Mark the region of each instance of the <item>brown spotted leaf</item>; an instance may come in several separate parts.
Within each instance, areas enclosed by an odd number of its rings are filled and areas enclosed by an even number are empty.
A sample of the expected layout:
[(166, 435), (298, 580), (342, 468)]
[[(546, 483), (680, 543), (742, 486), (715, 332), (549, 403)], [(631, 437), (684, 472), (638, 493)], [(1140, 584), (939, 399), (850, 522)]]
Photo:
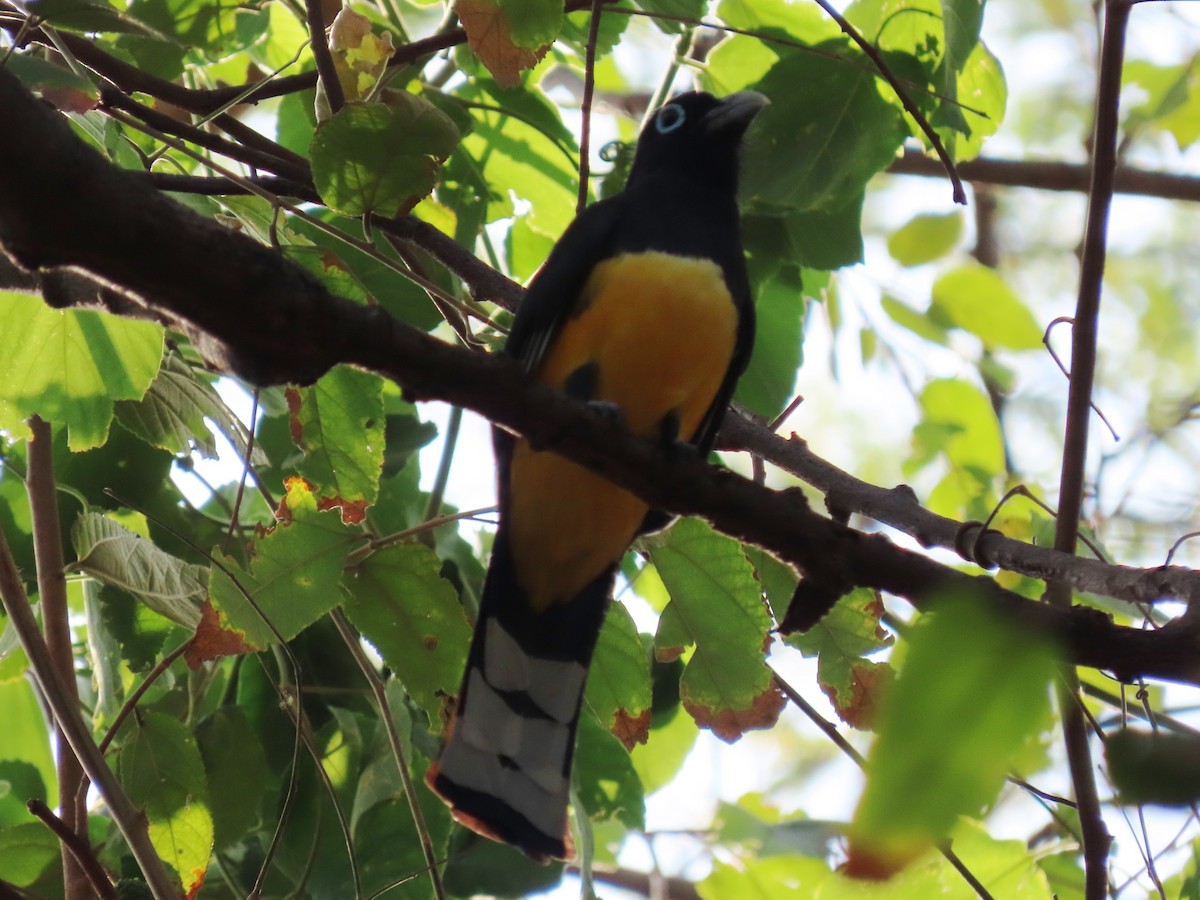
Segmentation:
[(778, 713), (772, 675), (763, 658), (771, 622), (753, 567), (737, 541), (719, 534), (701, 520), (685, 519), (677, 522), (664, 538), (651, 542), (650, 557), (672, 598), (662, 614), (655, 640), (657, 649), (673, 654), (681, 647), (696, 645), (680, 680), (680, 699), (699, 724), (706, 725), (727, 740), (734, 740), (749, 728), (770, 727)]
[(785, 642), (799, 649), (805, 656), (818, 658), (818, 680), (843, 721), (855, 728), (868, 729), (872, 727), (880, 693), (892, 679), (890, 664), (867, 660), (866, 656), (891, 645), (892, 639), (879, 622), (885, 609), (878, 593), (870, 589), (857, 589), (841, 599), (832, 610), (807, 632), (788, 636)]
[(630, 749), (634, 743), (644, 743), (648, 732), (651, 701), (651, 683), (649, 655), (626, 608), (621, 603), (612, 603), (608, 609), (592, 660), (585, 689), (585, 703), (605, 729), (611, 730)]
[(242, 633), (222, 627), (219, 615), (212, 605), (211, 601), (206, 598), (201, 607), (201, 618), (194, 637), (185, 651), (184, 657), (189, 668), (196, 669), (206, 661), (254, 652), (254, 648), (245, 643)]
[(840, 677), (828, 680), (819, 668), (819, 680), (822, 688), (841, 719), (852, 727), (862, 730), (873, 730), (881, 698), (894, 679), (894, 671), (889, 664), (863, 659), (844, 664), (845, 673)]
[(754, 699), (749, 708), (716, 710), (684, 701), (685, 707), (700, 727), (709, 728), (716, 736), (729, 743), (733, 743), (742, 737), (746, 731), (766, 729), (774, 726), (786, 703), (786, 697), (773, 681), (768, 688)]
[(460, 0), (455, 9), (467, 34), (469, 47), (501, 86), (514, 88), (520, 81), (520, 73), (535, 66), (547, 52), (556, 35), (562, 19), (563, 4), (554, 0), (536, 0), (532, 2), (514, 2), (510, 0)]

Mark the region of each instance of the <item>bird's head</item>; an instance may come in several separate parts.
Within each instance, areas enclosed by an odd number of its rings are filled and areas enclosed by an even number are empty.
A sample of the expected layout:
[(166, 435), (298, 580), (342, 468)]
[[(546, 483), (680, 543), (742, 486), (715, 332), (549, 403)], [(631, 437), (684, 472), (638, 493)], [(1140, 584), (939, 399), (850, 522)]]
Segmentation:
[(713, 183), (736, 184), (738, 150), (744, 133), (757, 114), (768, 102), (764, 96), (752, 91), (743, 91), (721, 99), (705, 92), (691, 92), (678, 95), (654, 112), (640, 134), (634, 161), (627, 183), (627, 188), (650, 173), (665, 171), (685, 172)]

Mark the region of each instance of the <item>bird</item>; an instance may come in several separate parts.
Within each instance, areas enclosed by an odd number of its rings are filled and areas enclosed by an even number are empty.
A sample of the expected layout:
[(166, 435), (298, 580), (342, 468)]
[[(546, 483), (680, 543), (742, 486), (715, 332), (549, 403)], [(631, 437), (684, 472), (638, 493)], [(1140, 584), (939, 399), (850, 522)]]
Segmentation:
[[(570, 224), (530, 282), (503, 349), (538, 381), (618, 417), (630, 432), (707, 456), (754, 343), (754, 308), (740, 236), (737, 194), (739, 154), (745, 132), (767, 98), (745, 90), (722, 99), (701, 91), (678, 94), (655, 111), (642, 127), (624, 190), (587, 208)], [(663, 528), (671, 518), (600, 475), (495, 426), (499, 521), (462, 684), (443, 748), (427, 770), (425, 783), (449, 805), (454, 819), (487, 838), (511, 844), (540, 864), (574, 857), (567, 814), (576, 729), (589, 665), (623, 555), (638, 535)]]

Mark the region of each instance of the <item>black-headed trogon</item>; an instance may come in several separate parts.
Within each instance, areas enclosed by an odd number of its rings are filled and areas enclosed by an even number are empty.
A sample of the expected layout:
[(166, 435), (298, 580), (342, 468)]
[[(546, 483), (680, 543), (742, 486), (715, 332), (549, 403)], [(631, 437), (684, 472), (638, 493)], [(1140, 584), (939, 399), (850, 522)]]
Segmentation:
[[(766, 100), (750, 91), (719, 100), (704, 92), (679, 95), (655, 112), (643, 128), (624, 192), (590, 206), (570, 225), (528, 287), (505, 348), (540, 381), (584, 401), (616, 408), (629, 431), (668, 442), (685, 441), (707, 455), (753, 345), (754, 313), (739, 234), (737, 198), (738, 154), (744, 131)], [(588, 668), (620, 560), (635, 536), (669, 521), (637, 497), (575, 463), (497, 428), (494, 433), (499, 489), (499, 523), (466, 669), (447, 743), (427, 774), (427, 784), (451, 806), (456, 819), (483, 835), (510, 843), (540, 862), (572, 856), (567, 807), (576, 727)]]

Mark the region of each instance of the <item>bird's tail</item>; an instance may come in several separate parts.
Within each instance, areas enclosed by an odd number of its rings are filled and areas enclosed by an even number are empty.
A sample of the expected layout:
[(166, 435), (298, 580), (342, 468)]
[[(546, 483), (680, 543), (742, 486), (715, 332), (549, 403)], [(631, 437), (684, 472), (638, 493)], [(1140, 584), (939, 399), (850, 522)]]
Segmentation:
[(428, 769), (425, 782), (449, 804), (456, 820), (480, 834), (515, 845), (536, 862), (571, 858), (574, 851), (566, 818), (575, 736), (587, 671), (615, 575), (615, 566), (600, 575), (572, 600), (539, 613), (531, 609), (517, 581), (503, 529), (497, 534), (457, 707), (442, 754)]

